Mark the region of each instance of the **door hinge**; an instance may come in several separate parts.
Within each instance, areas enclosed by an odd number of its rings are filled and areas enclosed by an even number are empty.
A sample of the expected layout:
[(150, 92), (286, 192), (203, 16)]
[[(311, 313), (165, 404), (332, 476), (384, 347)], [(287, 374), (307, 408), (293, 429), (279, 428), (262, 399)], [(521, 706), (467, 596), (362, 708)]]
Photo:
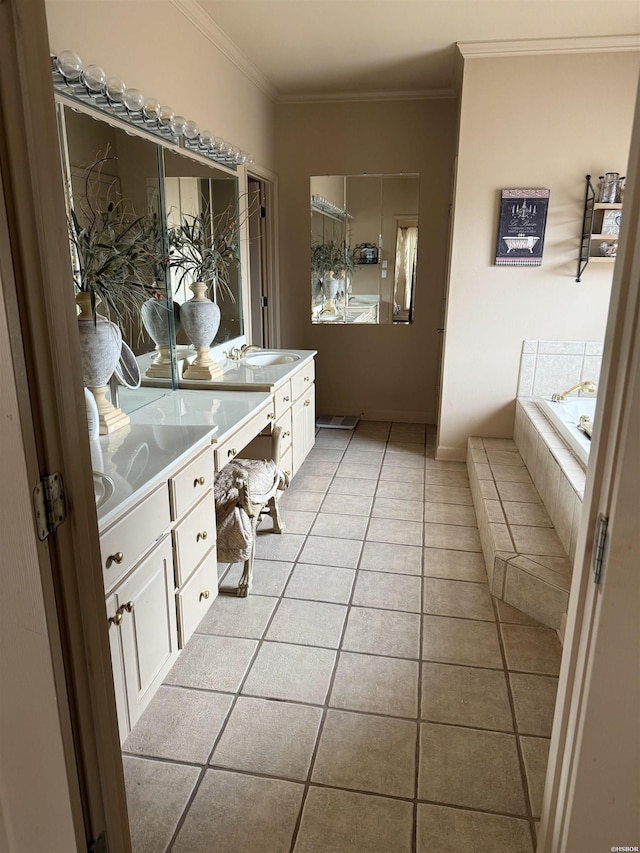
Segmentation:
[(594, 576), (594, 583), (599, 584), (606, 555), (607, 538), (609, 518), (600, 513), (597, 519), (594, 540), (594, 544), (592, 564), (592, 568)]
[(102, 832), (99, 836), (88, 844), (88, 853), (109, 853), (108, 843), (107, 842), (106, 833)]
[(268, 297), (266, 296), (261, 296), (261, 307), (264, 308), (268, 307)]
[(264, 219), (262, 218), (266, 218), (266, 207), (263, 205), (261, 205), (259, 211), (259, 218)]
[(66, 518), (67, 514), (62, 475), (58, 472), (53, 474), (44, 476), (34, 489), (33, 498), (38, 538), (42, 541), (51, 533), (55, 531), (59, 525), (63, 523)]

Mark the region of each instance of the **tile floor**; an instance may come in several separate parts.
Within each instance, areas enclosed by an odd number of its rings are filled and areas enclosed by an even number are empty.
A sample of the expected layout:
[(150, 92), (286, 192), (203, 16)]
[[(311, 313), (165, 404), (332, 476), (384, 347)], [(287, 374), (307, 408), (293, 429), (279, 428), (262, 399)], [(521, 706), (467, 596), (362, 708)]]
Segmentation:
[[(354, 432), (320, 429), (313, 450), (280, 503), (288, 531), (280, 536), (268, 533), (268, 519), (259, 533), (254, 588), (248, 598), (218, 597), (123, 748), (134, 850), (138, 853), (411, 853), (532, 853), (541, 803), (561, 651), (556, 634), (490, 595), (464, 463), (434, 461), (434, 429), (421, 425), (362, 422)], [(238, 565), (220, 567), (228, 582), (241, 573)]]

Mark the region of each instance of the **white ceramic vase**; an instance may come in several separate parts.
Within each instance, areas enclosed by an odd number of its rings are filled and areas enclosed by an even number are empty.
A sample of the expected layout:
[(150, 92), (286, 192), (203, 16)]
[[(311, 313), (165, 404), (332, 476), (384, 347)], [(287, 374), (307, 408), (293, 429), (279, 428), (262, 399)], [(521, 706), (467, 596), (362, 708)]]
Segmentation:
[[(166, 301), (151, 298), (141, 305), (141, 317), (146, 330), (156, 345), (156, 355), (153, 361), (144, 374), (149, 377), (162, 378), (172, 378), (171, 351), (171, 334), (169, 308)], [(179, 303), (173, 303), (174, 334), (177, 335), (180, 324)]]
[(191, 379), (208, 379), (219, 378), (222, 373), (220, 367), (213, 362), (209, 355), (210, 347), (217, 333), (220, 323), (220, 310), (217, 304), (206, 297), (207, 284), (203, 282), (196, 282), (189, 286), (194, 296), (180, 307), (180, 316), (182, 327), (188, 338), (195, 348), (196, 352), (196, 358), (192, 363), (188, 364), (183, 374), (184, 378)]

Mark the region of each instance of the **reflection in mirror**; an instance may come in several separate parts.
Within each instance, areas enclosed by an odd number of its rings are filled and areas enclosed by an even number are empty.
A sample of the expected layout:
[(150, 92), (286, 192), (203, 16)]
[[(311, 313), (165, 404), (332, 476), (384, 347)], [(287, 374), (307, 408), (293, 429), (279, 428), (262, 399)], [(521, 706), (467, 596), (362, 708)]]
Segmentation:
[(316, 176), (311, 178), (311, 255), (312, 323), (412, 323), (418, 238), (419, 175), (413, 174), (390, 175)]
[[(67, 188), (72, 256), (76, 289), (92, 293), (92, 310), (107, 317), (120, 328), (125, 343), (138, 355), (154, 350), (155, 344), (142, 322), (141, 313), (142, 305), (154, 296), (166, 303), (164, 271), (158, 261), (162, 253), (162, 227), (157, 146), (146, 139), (131, 135), (62, 105), (66, 143), (63, 155), (68, 168)], [(168, 335), (168, 317), (164, 321)]]

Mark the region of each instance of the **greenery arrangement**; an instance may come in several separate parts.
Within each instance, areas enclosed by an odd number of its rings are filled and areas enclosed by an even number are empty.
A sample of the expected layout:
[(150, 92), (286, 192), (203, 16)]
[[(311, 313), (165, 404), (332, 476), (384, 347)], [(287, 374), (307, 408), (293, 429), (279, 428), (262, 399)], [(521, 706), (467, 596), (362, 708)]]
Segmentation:
[(198, 281), (204, 282), (208, 285), (207, 294), (214, 301), (218, 293), (236, 302), (231, 279), (231, 271), (238, 268), (240, 263), (239, 246), (240, 222), (235, 201), (230, 203), (226, 209), (217, 214), (213, 214), (209, 206), (205, 206), (199, 214), (183, 214), (180, 225), (169, 229), (168, 236), (170, 248), (168, 263), (169, 267), (177, 271), (176, 281), (178, 287)]
[(327, 242), (311, 245), (311, 266), (313, 275), (322, 280), (326, 274), (332, 273), (338, 278), (354, 273), (357, 269), (353, 254), (345, 242), (332, 240)]
[(77, 293), (85, 292), (91, 294), (91, 309), (95, 320), (98, 303), (102, 305), (102, 311), (122, 328), (135, 326), (142, 303), (151, 297), (162, 298), (163, 265), (161, 231), (157, 215), (138, 216), (123, 199), (114, 199), (113, 186), (108, 189), (106, 202), (99, 203), (96, 182), (105, 163), (114, 158), (107, 155), (99, 158), (89, 167), (85, 180), (85, 192), (70, 211), (68, 219), (69, 236), (72, 247), (74, 284)]

